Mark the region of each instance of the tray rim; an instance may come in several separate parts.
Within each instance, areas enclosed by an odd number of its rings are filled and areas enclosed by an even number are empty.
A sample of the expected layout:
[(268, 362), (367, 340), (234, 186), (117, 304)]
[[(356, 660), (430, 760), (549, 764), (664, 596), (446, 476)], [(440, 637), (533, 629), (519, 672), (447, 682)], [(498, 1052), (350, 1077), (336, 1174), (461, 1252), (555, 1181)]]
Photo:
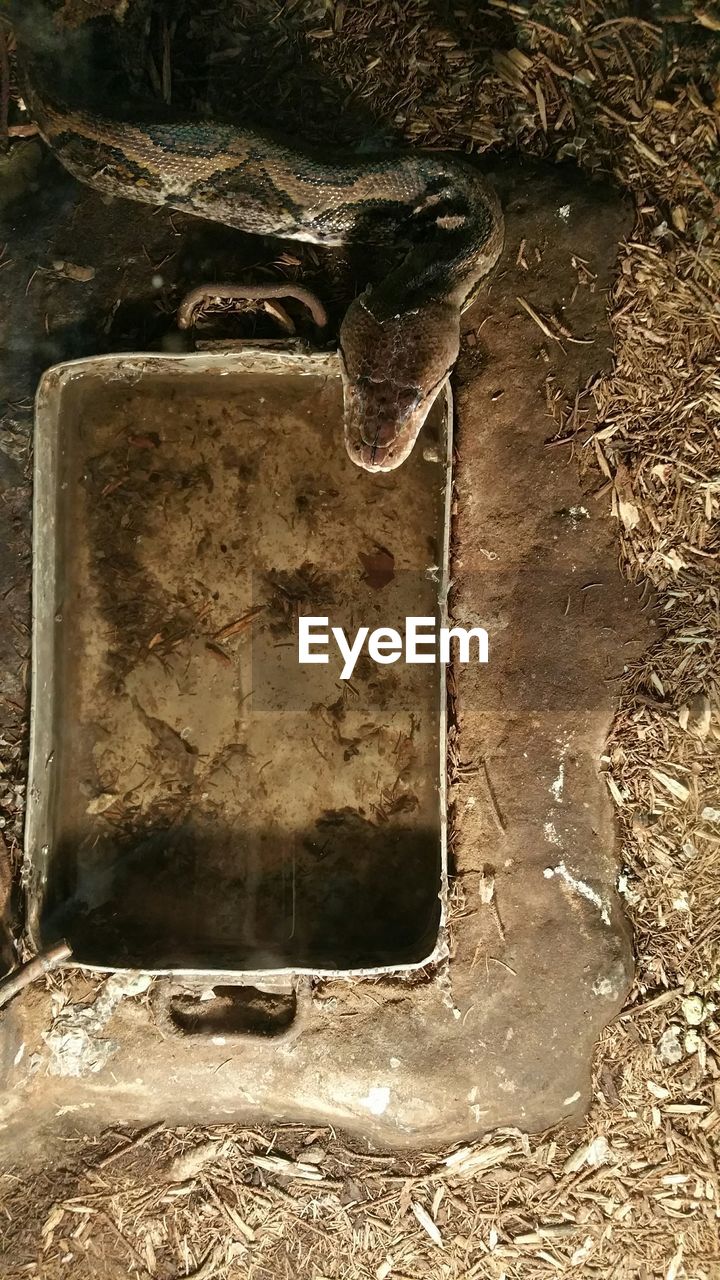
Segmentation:
[[(180, 375), (203, 373), (221, 376), (256, 372), (340, 376), (340, 353), (312, 351), (298, 342), (253, 343), (249, 341), (183, 353), (115, 353), (83, 357), (53, 365), (42, 374), (35, 396), (33, 442), (31, 662), (28, 779), (23, 849), (22, 878), (26, 912), (25, 933), (33, 950), (43, 950), (40, 918), (51, 848), (44, 838), (52, 788), (55, 688), (53, 656), (55, 613), (58, 460), (61, 446), (57, 431), (63, 391), (72, 380), (89, 374), (134, 385), (147, 373), (174, 371)], [(70, 957), (66, 966), (92, 974), (141, 973), (157, 977), (175, 977), (219, 984), (260, 986), (277, 978), (314, 977), (351, 980), (414, 972), (447, 961), (449, 954), (447, 931), (449, 885), (448, 880), (447, 755), (448, 712), (447, 665), (438, 660), (439, 732), (438, 787), (440, 851), (440, 916), (436, 943), (428, 956), (413, 962), (336, 969), (310, 966), (289, 966), (263, 969), (165, 968), (136, 968), (84, 963)], [(444, 524), (441, 563), (437, 568), (439, 625), (447, 627), (450, 580), (450, 540), (452, 516), (453, 399), (449, 376), (440, 390), (445, 442)]]

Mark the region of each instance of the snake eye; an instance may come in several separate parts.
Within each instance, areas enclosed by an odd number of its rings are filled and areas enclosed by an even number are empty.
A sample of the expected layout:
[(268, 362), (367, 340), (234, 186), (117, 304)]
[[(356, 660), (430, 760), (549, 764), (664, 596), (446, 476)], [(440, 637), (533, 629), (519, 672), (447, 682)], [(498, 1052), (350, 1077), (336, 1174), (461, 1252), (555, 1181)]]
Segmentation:
[(399, 410), (406, 413), (412, 411), (418, 404), (422, 398), (421, 390), (416, 387), (398, 388), (396, 395), (396, 402)]

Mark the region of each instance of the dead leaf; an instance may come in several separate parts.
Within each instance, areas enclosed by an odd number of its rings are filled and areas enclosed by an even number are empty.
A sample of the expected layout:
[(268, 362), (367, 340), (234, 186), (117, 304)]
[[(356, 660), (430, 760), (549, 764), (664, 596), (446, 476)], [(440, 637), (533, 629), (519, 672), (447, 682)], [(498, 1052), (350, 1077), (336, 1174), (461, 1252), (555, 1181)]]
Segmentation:
[(359, 553), (359, 557), (364, 569), (363, 580), (375, 590), (381, 589), (388, 585), (395, 577), (393, 554), (385, 548), (379, 546), (374, 553)]
[(93, 816), (100, 815), (107, 811), (119, 798), (117, 794), (111, 793), (103, 793), (88, 802), (86, 809), (86, 814)]
[(225, 1143), (208, 1141), (199, 1144), (175, 1158), (168, 1167), (166, 1175), (171, 1182), (184, 1182), (194, 1178), (209, 1164), (222, 1158), (227, 1148)]
[(85, 283), (91, 281), (95, 276), (96, 272), (94, 267), (83, 266), (62, 260), (55, 260), (52, 264), (53, 268), (57, 273), (77, 282), (81, 282)]

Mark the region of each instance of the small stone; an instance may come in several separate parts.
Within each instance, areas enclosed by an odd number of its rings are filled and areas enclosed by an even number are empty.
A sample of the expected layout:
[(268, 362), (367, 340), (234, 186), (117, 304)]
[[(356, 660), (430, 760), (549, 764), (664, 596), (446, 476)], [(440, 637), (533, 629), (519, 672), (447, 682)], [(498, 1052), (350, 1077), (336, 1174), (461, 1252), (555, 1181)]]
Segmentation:
[(702, 1044), (702, 1039), (695, 1030), (691, 1030), (686, 1033), (684, 1040), (684, 1045), (686, 1053), (691, 1054), (698, 1052)]
[(304, 1149), (301, 1154), (301, 1161), (316, 1165), (322, 1164), (327, 1154), (326, 1150), (320, 1144), (314, 1143), (312, 1145)]
[(685, 998), (682, 1002), (682, 1010), (684, 1018), (688, 1025), (693, 1027), (698, 1026), (702, 1023), (705, 1013), (704, 1005), (702, 999), (696, 995), (692, 995)]
[(683, 1057), (683, 1051), (680, 1039), (680, 1028), (675, 1025), (671, 1025), (663, 1034), (658, 1042), (657, 1051), (660, 1058), (663, 1062), (669, 1065), (673, 1065), (681, 1061)]

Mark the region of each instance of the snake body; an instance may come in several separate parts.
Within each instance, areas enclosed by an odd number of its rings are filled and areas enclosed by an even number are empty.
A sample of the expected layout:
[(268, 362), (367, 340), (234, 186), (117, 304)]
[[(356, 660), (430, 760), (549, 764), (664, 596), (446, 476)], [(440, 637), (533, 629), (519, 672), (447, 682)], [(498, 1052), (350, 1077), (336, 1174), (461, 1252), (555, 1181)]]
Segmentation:
[(346, 448), (353, 462), (370, 471), (391, 471), (408, 458), (431, 406), (454, 365), (459, 350), (460, 316), (499, 257), (503, 241), (503, 220), (496, 193), (472, 165), (458, 157), (411, 150), (364, 158), (345, 154), (324, 155), (283, 142), (272, 135), (214, 121), (177, 121), (169, 123), (126, 123), (64, 106), (29, 84), (27, 103), (44, 139), (70, 174), (99, 191), (183, 211), (250, 233), (298, 240), (329, 246), (389, 239), (406, 249), (406, 257), (380, 283), (356, 297), (346, 313), (340, 330)]

